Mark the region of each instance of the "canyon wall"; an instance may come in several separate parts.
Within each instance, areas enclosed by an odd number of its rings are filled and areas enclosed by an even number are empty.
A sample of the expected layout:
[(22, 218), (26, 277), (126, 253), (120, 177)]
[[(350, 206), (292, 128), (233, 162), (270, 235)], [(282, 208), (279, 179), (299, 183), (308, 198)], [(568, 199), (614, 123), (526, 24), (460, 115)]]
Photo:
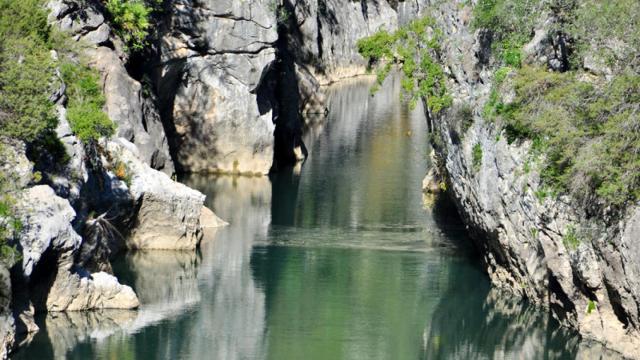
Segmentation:
[[(491, 59), (491, 34), (483, 30), (470, 29), (471, 7), (463, 2), (439, 4), (433, 14), (444, 33), (442, 60), (450, 79), (448, 83), (454, 102), (452, 108), (436, 118), (436, 156), (441, 168), (441, 179), (446, 182), (446, 191), (454, 200), (482, 256), (484, 265), (494, 284), (549, 308), (557, 319), (564, 325), (578, 330), (583, 337), (596, 340), (629, 357), (637, 357), (640, 352), (640, 284), (637, 279), (640, 272), (640, 205), (629, 206), (618, 217), (606, 212), (595, 213), (569, 195), (541, 198), (535, 194), (542, 189), (539, 169), (527, 165), (530, 158), (531, 141), (508, 143), (502, 126), (483, 117), (483, 108), (492, 88), (496, 66)], [(548, 67), (568, 61), (553, 45), (552, 35), (541, 24), (530, 43), (524, 46), (525, 63)], [(566, 241), (576, 228), (584, 229), (586, 236), (576, 245)], [(467, 128), (463, 123), (462, 107), (472, 110), (473, 123)], [(474, 157), (474, 148), (482, 150)]]
[[(371, 0), (356, 2), (345, 0), (298, 1), (288, 0), (253, 0), (247, 1), (219, 0), (171, 1), (165, 8), (158, 43), (159, 55), (153, 69), (155, 86), (160, 100), (160, 109), (170, 138), (176, 164), (182, 171), (197, 172), (264, 174), (268, 172), (275, 158), (290, 163), (302, 157), (293, 154), (296, 147), (302, 146), (300, 136), (303, 126), (300, 114), (304, 112), (324, 112), (320, 84), (365, 73), (366, 62), (357, 52), (356, 41), (382, 28), (393, 30), (422, 11), (421, 1), (390, 3), (385, 0)], [(284, 148), (280, 157), (278, 146)]]

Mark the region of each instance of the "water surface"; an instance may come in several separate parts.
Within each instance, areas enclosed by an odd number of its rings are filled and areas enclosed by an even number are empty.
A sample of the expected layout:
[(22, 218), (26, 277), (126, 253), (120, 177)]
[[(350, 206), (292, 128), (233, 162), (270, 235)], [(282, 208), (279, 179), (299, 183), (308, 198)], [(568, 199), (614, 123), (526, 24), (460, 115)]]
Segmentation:
[(420, 359), (512, 359), (571, 358), (597, 350), (580, 343), (577, 337), (558, 327), (548, 315), (519, 300), (491, 289), (477, 262), (461, 224), (445, 203), (437, 202), (434, 207), (426, 206), (421, 193), (421, 181), (429, 166), (426, 123), (421, 108), (411, 111), (400, 101), (399, 79), (391, 77), (374, 97), (370, 95), (371, 79), (357, 80), (329, 88), (330, 115), (309, 128), (305, 139), (311, 155), (303, 167), (268, 178), (190, 176), (182, 180), (207, 195), (207, 205), (231, 225), (206, 238), (199, 252), (140, 252), (127, 254), (114, 265), (120, 278), (138, 292), (142, 305), (138, 311), (112, 311), (50, 315), (38, 318), (42, 330), (15, 358), (22, 359), (70, 358), (75, 359)]

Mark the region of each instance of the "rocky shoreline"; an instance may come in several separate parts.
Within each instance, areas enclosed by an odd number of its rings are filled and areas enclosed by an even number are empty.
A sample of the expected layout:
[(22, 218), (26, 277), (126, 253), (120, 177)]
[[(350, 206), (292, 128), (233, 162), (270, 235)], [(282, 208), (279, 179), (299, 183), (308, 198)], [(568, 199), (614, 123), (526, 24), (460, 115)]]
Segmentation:
[[(466, 0), (434, 4), (430, 1), (266, 0), (211, 0), (166, 2), (157, 18), (157, 32), (143, 59), (129, 57), (122, 42), (113, 32), (101, 1), (53, 0), (48, 2), (49, 22), (88, 46), (84, 55), (100, 73), (107, 114), (118, 126), (114, 136), (87, 147), (73, 134), (66, 119), (64, 86), (51, 97), (57, 105), (59, 125), (55, 132), (69, 158), (65, 163), (30, 162), (25, 145), (1, 138), (7, 153), (1, 169), (10, 175), (21, 227), (18, 248), (22, 259), (11, 270), (0, 265), (0, 358), (6, 358), (16, 343), (26, 342), (38, 330), (32, 316), (37, 312), (137, 308), (140, 302), (135, 292), (112, 275), (110, 259), (127, 249), (195, 250), (202, 241), (204, 230), (226, 224), (204, 206), (205, 195), (171, 179), (177, 171), (262, 176), (278, 165), (287, 166), (306, 157), (301, 134), (313, 125), (299, 115), (325, 113), (322, 85), (365, 73), (367, 64), (357, 52), (355, 41), (384, 28), (390, 31), (420, 15), (431, 15), (443, 31), (442, 57), (454, 106), (434, 119), (434, 157), (440, 172), (430, 174), (425, 186), (432, 192), (444, 191), (452, 197), (483, 258), (483, 264), (494, 284), (546, 307), (564, 325), (630, 358), (640, 355), (640, 242), (640, 205), (636, 204), (617, 216), (590, 213), (569, 196), (539, 200), (540, 176), (535, 170), (524, 171), (531, 143), (509, 144), (497, 125), (483, 118), (482, 109), (491, 91), (495, 64), (491, 63), (491, 34), (470, 30), (471, 7)], [(526, 48), (526, 62), (546, 66), (567, 60), (542, 25)], [(590, 229), (590, 238), (573, 247), (565, 239), (575, 226)], [(471, 109), (472, 125), (463, 126), (460, 113), (463, 108)]]
[[(584, 338), (595, 340), (627, 357), (637, 358), (640, 353), (640, 285), (637, 280), (640, 272), (638, 235), (640, 231), (640, 205), (632, 206), (618, 216), (591, 212), (575, 199), (568, 196), (539, 198), (535, 193), (543, 188), (538, 170), (527, 168), (532, 141), (509, 144), (502, 128), (496, 123), (483, 118), (483, 107), (489, 96), (493, 82), (490, 33), (471, 30), (469, 23), (471, 8), (454, 3), (440, 5), (433, 15), (444, 32), (443, 61), (451, 77), (449, 84), (454, 101), (452, 109), (436, 119), (435, 154), (441, 174), (432, 174), (426, 181), (426, 190), (439, 191), (438, 182), (445, 182), (446, 193), (452, 197), (483, 259), (484, 266), (494, 284), (548, 308), (561, 324), (576, 329)], [(554, 46), (553, 36), (542, 23), (532, 40), (524, 47), (526, 62), (540, 66), (567, 61)], [(576, 245), (567, 240), (577, 227), (590, 234)], [(472, 109), (473, 124), (465, 128), (460, 112), (463, 107)], [(474, 157), (474, 147), (479, 148), (480, 164)]]
[[(130, 58), (124, 43), (114, 33), (103, 4), (97, 1), (54, 0), (47, 2), (50, 23), (83, 44), (83, 55), (100, 74), (106, 113), (117, 126), (115, 136), (87, 147), (73, 134), (66, 119), (64, 83), (52, 98), (58, 109), (57, 135), (69, 159), (61, 164), (50, 161), (30, 162), (24, 145), (1, 139), (10, 155), (2, 166), (16, 184), (9, 190), (16, 201), (17, 216), (23, 225), (18, 237), (21, 262), (10, 270), (0, 265), (0, 278), (3, 282), (0, 306), (3, 326), (0, 330), (0, 358), (6, 358), (13, 347), (29, 341), (38, 329), (34, 321), (34, 313), (106, 309), (135, 309), (141, 303), (133, 290), (113, 277), (110, 260), (125, 250), (161, 249), (194, 251), (202, 240), (204, 229), (226, 225), (203, 205), (204, 195), (172, 180), (175, 171), (263, 175), (276, 163), (298, 162), (305, 155), (301, 135), (306, 125), (299, 114), (324, 114), (326, 110), (320, 85), (365, 73), (365, 64), (355, 49), (355, 41), (384, 27), (394, 28), (419, 14), (419, 3), (379, 4), (375, 8), (344, 0), (313, 2), (271, 1), (176, 1), (165, 4), (155, 20), (158, 26), (152, 45), (144, 53), (145, 59)], [(313, 44), (303, 39), (318, 38)]]

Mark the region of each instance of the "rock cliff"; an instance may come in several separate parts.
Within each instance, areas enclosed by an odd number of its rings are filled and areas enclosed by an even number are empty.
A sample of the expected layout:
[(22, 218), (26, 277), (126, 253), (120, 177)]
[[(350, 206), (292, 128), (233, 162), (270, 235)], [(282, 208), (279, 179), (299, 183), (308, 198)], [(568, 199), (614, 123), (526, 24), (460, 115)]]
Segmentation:
[(360, 38), (371, 34), (382, 27), (394, 29), (423, 10), (423, 1), (407, 2), (328, 0), (316, 1), (268, 0), (235, 1), (229, 0), (172, 1), (165, 9), (158, 41), (159, 54), (153, 66), (154, 82), (162, 104), (160, 111), (169, 134), (176, 164), (182, 171), (255, 174), (266, 174), (273, 164), (277, 169), (279, 162), (288, 165), (299, 160), (305, 151), (300, 136), (303, 126), (301, 112), (324, 112), (323, 99), (319, 86), (345, 77), (364, 74), (366, 62), (357, 53), (355, 43)]
[[(195, 249), (203, 237), (202, 214), (208, 215), (208, 226), (220, 226), (225, 224), (203, 208), (204, 195), (172, 180), (175, 170), (169, 150), (168, 140), (157, 107), (158, 99), (129, 70), (129, 59), (121, 41), (113, 32), (100, 2), (54, 0), (47, 3), (50, 23), (64, 31), (80, 44), (81, 56), (100, 74), (100, 84), (106, 100), (104, 110), (117, 127), (114, 137), (94, 142), (82, 141), (74, 135), (67, 119), (67, 104), (66, 87), (64, 83), (50, 96), (58, 112), (58, 124), (52, 140), (57, 150), (40, 152), (11, 139), (0, 138), (2, 152), (1, 171), (8, 183), (3, 185), (12, 208), (12, 215), (21, 225), (9, 245), (16, 247), (20, 261), (9, 269), (0, 262), (0, 316), (3, 320), (0, 330), (0, 358), (6, 358), (14, 342), (30, 341), (38, 328), (34, 320), (34, 313), (102, 309), (133, 309), (139, 306), (139, 299), (130, 286), (122, 285), (112, 273), (110, 261), (121, 249)], [(53, 61), (57, 61), (59, 54), (52, 52)]]
[[(640, 206), (630, 206), (617, 217), (592, 213), (571, 196), (549, 197), (541, 200), (535, 194), (542, 187), (539, 170), (526, 168), (532, 141), (509, 144), (501, 126), (484, 118), (482, 110), (492, 88), (494, 65), (491, 61), (491, 34), (482, 30), (474, 31), (468, 26), (472, 8), (463, 2), (441, 3), (432, 14), (445, 34), (442, 59), (450, 76), (449, 86), (454, 99), (453, 107), (435, 120), (437, 136), (434, 142), (443, 178), (447, 184), (447, 192), (452, 196), (482, 255), (485, 268), (494, 284), (549, 308), (554, 316), (564, 325), (578, 330), (582, 336), (602, 342), (605, 346), (630, 357), (637, 357), (640, 352), (640, 320), (638, 309), (640, 304), (639, 263)], [(555, 69), (566, 60), (561, 52), (553, 48), (554, 40), (540, 27), (524, 49), (527, 61)], [(577, 227), (588, 230), (589, 236), (572, 245), (567, 239)], [(473, 124), (466, 128), (460, 111), (463, 107), (472, 109)]]

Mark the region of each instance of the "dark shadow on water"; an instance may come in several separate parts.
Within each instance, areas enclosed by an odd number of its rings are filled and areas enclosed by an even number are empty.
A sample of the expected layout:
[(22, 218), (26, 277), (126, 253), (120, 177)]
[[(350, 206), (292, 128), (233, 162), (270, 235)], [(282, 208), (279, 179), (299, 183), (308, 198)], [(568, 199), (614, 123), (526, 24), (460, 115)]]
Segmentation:
[(271, 213), (271, 225), (293, 226), (295, 223), (296, 206), (298, 201), (298, 189), (300, 181), (300, 176), (294, 172), (294, 167), (288, 167), (279, 171), (271, 172), (269, 176), (272, 190)]

